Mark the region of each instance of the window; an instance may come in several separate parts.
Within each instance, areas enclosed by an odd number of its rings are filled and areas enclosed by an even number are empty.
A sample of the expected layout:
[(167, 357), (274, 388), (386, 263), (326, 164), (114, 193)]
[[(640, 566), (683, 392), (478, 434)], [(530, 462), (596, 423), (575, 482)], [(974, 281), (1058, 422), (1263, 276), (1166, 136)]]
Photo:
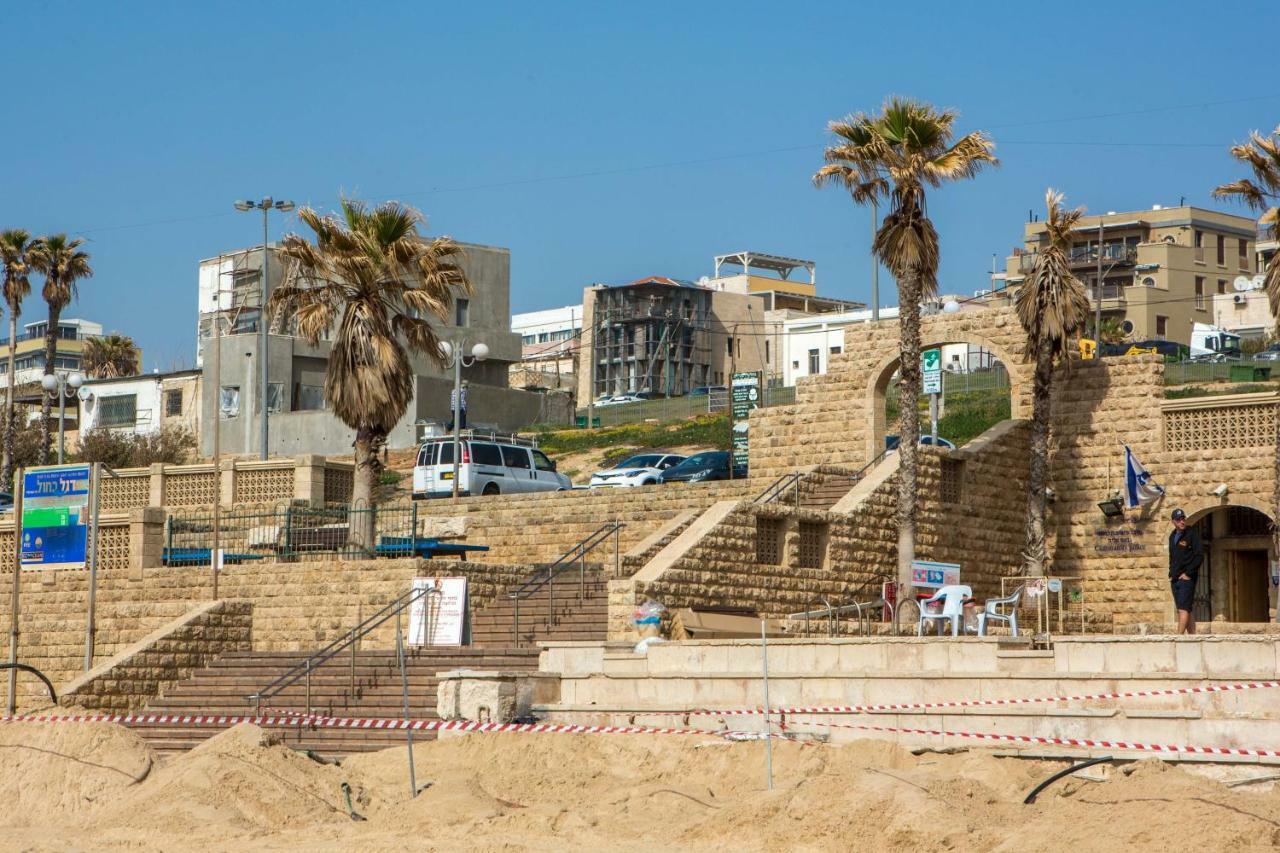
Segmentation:
[(1221, 295), (1226, 293), (1227, 283), (1226, 279), (1219, 279), (1217, 283), (1217, 293)]
[(165, 390), (165, 404), (164, 409), (166, 417), (172, 417), (181, 416), (183, 409), (183, 393), (182, 388)]
[(1201, 311), (1205, 310), (1204, 289), (1205, 282), (1204, 277), (1197, 276), (1195, 279), (1195, 309)]
[(283, 383), (275, 382), (269, 382), (267, 386), (267, 408), (268, 412), (278, 412), (282, 411), (282, 404), (284, 396), (284, 387)]
[(1194, 234), (1194, 260), (1200, 263), (1204, 263), (1203, 231), (1196, 230)]
[(221, 390), (219, 407), (222, 418), (233, 418), (239, 416), (240, 402), (240, 390), (239, 386), (222, 386)]
[(1156, 338), (1160, 340), (1166, 339), (1167, 333), (1167, 326), (1168, 316), (1156, 316)]
[(100, 398), (100, 404), (99, 426), (110, 427), (135, 426), (136, 421), (136, 394), (131, 394)]
[(498, 445), (474, 442), (470, 446), (471, 456), (473, 463), (480, 465), (503, 466), (502, 455)]
[(554, 472), (556, 469), (555, 464), (542, 452), (536, 449), (531, 451), (533, 458), (535, 470), (547, 472)]
[(469, 325), (469, 299), (463, 298), (459, 298), (455, 300), (455, 325), (459, 327), (465, 327)]
[(808, 371), (810, 375), (815, 375), (821, 372), (820, 361), (820, 350), (811, 348), (808, 352)]
[(529, 453), (525, 448), (503, 445), (501, 448), (504, 464), (509, 468), (530, 469)]
[(1225, 255), (1225, 236), (1221, 235), (1217, 235), (1216, 260), (1218, 266), (1226, 266)]
[(941, 502), (949, 504), (960, 504), (963, 500), (964, 461), (952, 459), (943, 459), (941, 461), (940, 498)]
[(781, 518), (774, 518), (759, 516), (756, 520), (756, 562), (765, 565), (781, 565), (783, 531), (785, 520)]
[(842, 346), (831, 346), (830, 349), (830, 355), (837, 355), (842, 353)]
[(1248, 242), (1246, 238), (1239, 238), (1238, 243), (1238, 265), (1241, 270), (1249, 270), (1249, 265)]
[(734, 354), (734, 348), (733, 337), (726, 338), (727, 350), (727, 355), (732, 357)]
[(798, 526), (796, 567), (817, 569), (822, 567), (828, 536), (828, 524), (823, 523), (800, 521)]
[(793, 370), (798, 370), (799, 368), (799, 363), (801, 363), (797, 360), (793, 360), (792, 364)]
[(295, 411), (302, 411), (320, 410), (325, 408), (325, 403), (322, 386), (303, 384), (298, 384), (297, 389)]

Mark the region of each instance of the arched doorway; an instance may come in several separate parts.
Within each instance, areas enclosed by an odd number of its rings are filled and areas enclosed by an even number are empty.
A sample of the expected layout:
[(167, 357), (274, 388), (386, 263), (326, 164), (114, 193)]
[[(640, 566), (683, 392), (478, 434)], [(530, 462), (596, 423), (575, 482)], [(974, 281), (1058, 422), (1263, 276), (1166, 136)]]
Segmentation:
[(1217, 617), (1231, 623), (1270, 622), (1274, 595), (1270, 575), (1270, 565), (1275, 556), (1272, 552), (1270, 530), (1272, 522), (1268, 515), (1252, 507), (1240, 505), (1212, 507), (1193, 514), (1190, 520), (1204, 542), (1206, 554), (1197, 585), (1194, 613), (1197, 621), (1211, 621)]

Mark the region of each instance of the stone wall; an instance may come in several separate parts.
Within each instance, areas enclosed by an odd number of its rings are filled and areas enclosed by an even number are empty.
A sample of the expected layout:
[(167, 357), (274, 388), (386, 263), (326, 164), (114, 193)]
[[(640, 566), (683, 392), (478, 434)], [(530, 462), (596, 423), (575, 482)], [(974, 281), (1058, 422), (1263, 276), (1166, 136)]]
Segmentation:
[(246, 650), (252, 647), (252, 605), (246, 602), (215, 601), (199, 605), (179, 619), (162, 627), (66, 686), (59, 697), (61, 703), (114, 713), (137, 710), (166, 688), (184, 679), (225, 652)]

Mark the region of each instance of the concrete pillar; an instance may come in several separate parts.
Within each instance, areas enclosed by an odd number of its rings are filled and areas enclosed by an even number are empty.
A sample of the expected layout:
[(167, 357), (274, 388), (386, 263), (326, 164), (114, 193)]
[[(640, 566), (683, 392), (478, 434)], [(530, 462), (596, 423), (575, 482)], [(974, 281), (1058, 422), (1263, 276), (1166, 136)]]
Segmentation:
[(223, 459), (222, 464), (222, 469), (220, 473), (219, 482), (221, 490), (221, 501), (223, 506), (234, 506), (236, 499), (236, 488), (235, 484), (236, 468), (236, 459)]
[(145, 507), (131, 510), (129, 518), (129, 549), (131, 574), (135, 577), (141, 577), (143, 569), (161, 567), (165, 536), (165, 526), (166, 514), (161, 507)]
[(326, 457), (322, 455), (308, 454), (294, 457), (294, 499), (306, 501), (309, 506), (321, 507), (325, 503), (325, 471)]
[(165, 507), (165, 472), (166, 466), (162, 463), (155, 463), (150, 466), (150, 485), (149, 506), (156, 507)]

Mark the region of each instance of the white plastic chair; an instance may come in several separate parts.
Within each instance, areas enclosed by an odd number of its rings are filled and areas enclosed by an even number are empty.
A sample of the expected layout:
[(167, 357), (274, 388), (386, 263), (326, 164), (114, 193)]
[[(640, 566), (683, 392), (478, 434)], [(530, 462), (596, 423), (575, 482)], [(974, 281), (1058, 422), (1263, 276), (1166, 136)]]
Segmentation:
[[(965, 599), (973, 596), (970, 586), (958, 585), (948, 585), (942, 587), (931, 597), (919, 603), (920, 614), (918, 628), (918, 637), (923, 635), (926, 620), (937, 620), (940, 635), (942, 630), (942, 620), (950, 620), (952, 637), (959, 635), (961, 621), (963, 617), (963, 604)], [(929, 613), (929, 606), (942, 602), (941, 610)]]
[[(1009, 624), (1012, 636), (1017, 638), (1017, 607), (1024, 588), (1020, 585), (1011, 595), (1001, 598), (989, 599), (985, 602), (983, 611), (977, 614), (978, 630), (978, 636), (986, 636), (986, 626), (989, 619)], [(1001, 612), (1003, 607), (1009, 607), (1008, 612)]]

